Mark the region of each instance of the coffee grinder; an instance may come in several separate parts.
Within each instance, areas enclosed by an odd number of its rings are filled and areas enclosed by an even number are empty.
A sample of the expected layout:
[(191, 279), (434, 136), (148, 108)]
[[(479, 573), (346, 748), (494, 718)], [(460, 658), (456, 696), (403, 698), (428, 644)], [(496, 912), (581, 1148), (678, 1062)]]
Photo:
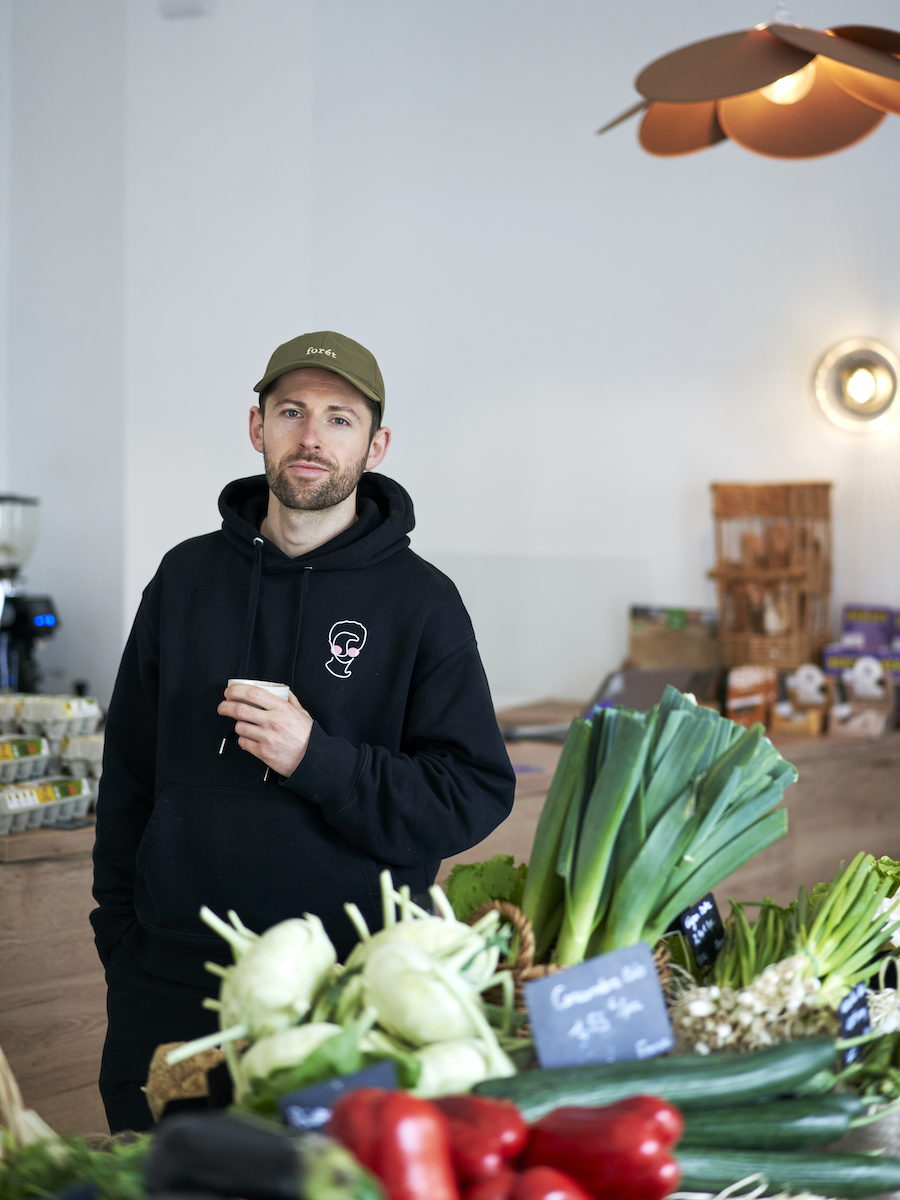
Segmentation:
[(16, 587), (16, 580), (22, 568), (31, 556), (37, 539), (39, 520), (39, 501), (35, 498), (0, 494), (0, 691), (33, 693), (39, 691), (40, 673), (36, 660), (36, 652), (41, 642), (55, 633), (59, 623), (52, 600), (45, 596), (28, 596)]

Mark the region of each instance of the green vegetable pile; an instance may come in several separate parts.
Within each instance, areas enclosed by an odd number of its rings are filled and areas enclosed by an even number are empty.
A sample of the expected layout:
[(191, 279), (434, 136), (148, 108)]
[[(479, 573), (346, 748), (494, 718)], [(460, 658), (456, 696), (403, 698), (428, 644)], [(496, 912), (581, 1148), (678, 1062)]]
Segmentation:
[[(280, 1095), (384, 1061), (394, 1062), (400, 1083), (424, 1098), (464, 1091), (483, 1078), (513, 1074), (516, 1068), (506, 1051), (523, 1044), (513, 1038), (512, 994), (510, 974), (496, 972), (500, 951), (509, 937), (498, 932), (499, 916), (493, 911), (471, 926), (457, 920), (445, 895), (437, 887), (430, 889), (437, 916), (412, 902), (408, 886), (395, 891), (388, 871), (382, 873), (383, 928), (372, 935), (355, 904), (344, 906), (361, 939), (343, 966), (337, 963), (334, 949), (317, 917), (291, 918), (258, 935), (245, 928), (233, 911), (228, 924), (204, 907), (200, 917), (232, 945), (236, 961), (232, 967), (206, 966), (222, 978), (219, 999), (203, 1002), (219, 1013), (221, 1030), (171, 1050), (166, 1059), (170, 1065), (217, 1044), (223, 1046), (239, 1106), (264, 1115), (273, 1114)], [(502, 1010), (485, 1005), (480, 994), (497, 985), (504, 988), (506, 1002)], [(250, 1047), (238, 1055), (234, 1042), (249, 1039)]]
[(747, 730), (668, 686), (660, 704), (646, 713), (617, 709), (596, 709), (590, 721), (574, 719), (541, 815), (520, 906), (534, 924), (538, 959), (547, 954), (556, 938), (553, 961), (563, 966), (643, 940), (654, 944), (680, 912), (787, 831), (787, 812), (775, 808), (798, 773), (777, 752), (758, 724)]
[(87, 1183), (93, 1183), (99, 1200), (145, 1200), (144, 1166), (150, 1143), (150, 1135), (140, 1135), (130, 1142), (111, 1142), (108, 1150), (95, 1149), (82, 1138), (39, 1140), (23, 1146), (16, 1145), (8, 1131), (0, 1129), (0, 1141), (4, 1150), (0, 1156), (0, 1200), (26, 1200), (57, 1195)]

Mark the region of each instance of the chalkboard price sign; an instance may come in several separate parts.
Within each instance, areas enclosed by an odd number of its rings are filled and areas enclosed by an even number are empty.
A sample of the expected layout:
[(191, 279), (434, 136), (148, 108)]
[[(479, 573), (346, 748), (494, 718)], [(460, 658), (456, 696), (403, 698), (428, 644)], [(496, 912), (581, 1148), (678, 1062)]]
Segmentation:
[(650, 947), (643, 942), (589, 960), (526, 985), (524, 989), (539, 1063), (543, 1068), (656, 1057), (670, 1049), (675, 1044)]
[(299, 1130), (307, 1131), (321, 1128), (330, 1121), (333, 1108), (342, 1095), (362, 1087), (376, 1087), (388, 1090), (397, 1089), (396, 1071), (393, 1062), (384, 1061), (350, 1075), (340, 1077), (279, 1097), (277, 1103), (283, 1123)]
[(688, 944), (697, 967), (702, 969), (714, 963), (724, 942), (724, 927), (713, 894), (709, 892), (680, 915), (677, 922)]
[[(846, 1038), (858, 1037), (871, 1032), (871, 1021), (867, 1001), (866, 983), (862, 981), (850, 990), (838, 1005), (838, 1013), (841, 1025), (842, 1036)], [(863, 1046), (848, 1047), (844, 1054), (844, 1064), (848, 1065), (857, 1060)]]

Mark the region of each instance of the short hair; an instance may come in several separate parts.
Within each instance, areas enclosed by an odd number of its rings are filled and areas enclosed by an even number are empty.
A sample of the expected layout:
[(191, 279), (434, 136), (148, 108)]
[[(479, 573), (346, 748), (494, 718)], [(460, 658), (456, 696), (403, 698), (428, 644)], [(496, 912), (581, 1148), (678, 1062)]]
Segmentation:
[[(381, 409), (377, 403), (360, 391), (359, 396), (364, 400), (370, 412), (371, 423), (370, 430), (370, 444), (381, 424)], [(267, 386), (259, 395), (258, 405), (264, 420), (266, 400), (276, 387), (281, 377), (280, 376), (270, 382)]]

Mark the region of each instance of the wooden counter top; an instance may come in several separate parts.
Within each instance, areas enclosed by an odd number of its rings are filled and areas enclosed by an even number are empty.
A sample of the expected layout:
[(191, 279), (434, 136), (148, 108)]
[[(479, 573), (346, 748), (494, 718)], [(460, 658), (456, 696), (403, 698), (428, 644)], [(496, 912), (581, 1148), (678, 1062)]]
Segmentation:
[(93, 849), (95, 833), (94, 824), (92, 820), (90, 825), (80, 829), (68, 830), (49, 827), (10, 833), (0, 838), (0, 864), (43, 859), (57, 859), (77, 854), (90, 854)]

